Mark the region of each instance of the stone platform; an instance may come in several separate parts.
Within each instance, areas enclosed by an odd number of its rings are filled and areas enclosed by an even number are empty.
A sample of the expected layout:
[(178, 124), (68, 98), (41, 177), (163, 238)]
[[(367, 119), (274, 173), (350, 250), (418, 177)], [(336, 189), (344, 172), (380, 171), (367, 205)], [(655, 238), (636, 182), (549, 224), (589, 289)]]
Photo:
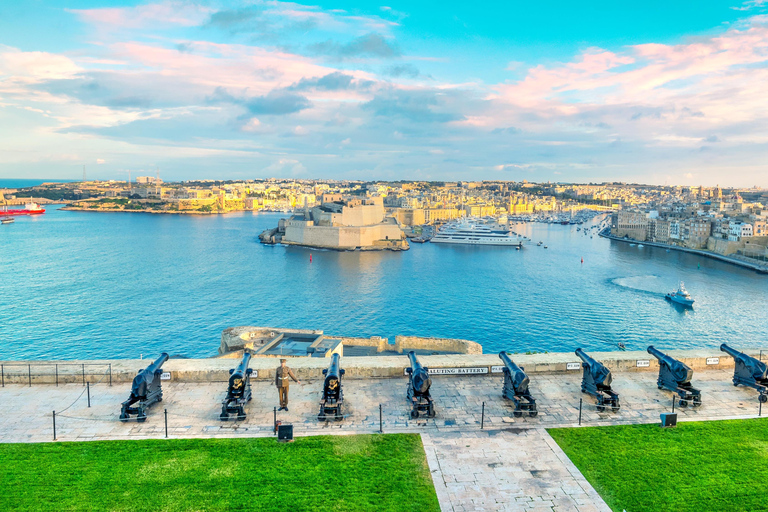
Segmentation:
[[(502, 375), (433, 375), (432, 395), (436, 402), (437, 418), (410, 420), (406, 394), (407, 377), (346, 379), (343, 384), (347, 417), (341, 422), (318, 422), (316, 418), (322, 382), (317, 378), (305, 379), (302, 385), (292, 384), (290, 391), (290, 412), (278, 412), (277, 420), (294, 425), (295, 436), (326, 434), (337, 435), (379, 432), (379, 404), (383, 432), (420, 432), (443, 510), (517, 510), (580, 511), (609, 510), (545, 431), (547, 427), (578, 426), (580, 398), (582, 426), (659, 422), (659, 414), (671, 410), (672, 393), (657, 390), (655, 374), (647, 371), (614, 371), (613, 388), (621, 394), (622, 408), (618, 413), (598, 413), (591, 397), (580, 393), (581, 372), (537, 373), (531, 376), (531, 392), (537, 400), (540, 414), (535, 418), (513, 418), (511, 405), (501, 397)], [(218, 417), (227, 385), (221, 382), (165, 382), (163, 402), (153, 406), (145, 423), (117, 421), (121, 402), (129, 396), (130, 384), (115, 381), (110, 387), (105, 380), (91, 386), (91, 408), (87, 407), (86, 388), (81, 384), (32, 384), (6, 384), (0, 391), (0, 442), (45, 442), (53, 440), (52, 413), (55, 409), (58, 441), (165, 438), (164, 408), (168, 410), (168, 437), (189, 438), (271, 436), (277, 393), (270, 380), (253, 381), (253, 401), (246, 409), (249, 418), (242, 422), (221, 422)], [(759, 410), (756, 391), (731, 384), (732, 369), (696, 371), (693, 384), (702, 390), (702, 407), (679, 409), (680, 421), (757, 417)]]

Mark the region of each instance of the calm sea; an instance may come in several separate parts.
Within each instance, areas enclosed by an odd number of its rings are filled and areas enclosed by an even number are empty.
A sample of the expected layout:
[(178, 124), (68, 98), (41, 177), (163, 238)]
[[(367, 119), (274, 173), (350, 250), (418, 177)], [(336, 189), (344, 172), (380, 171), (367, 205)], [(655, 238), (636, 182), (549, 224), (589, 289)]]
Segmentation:
[[(485, 352), (571, 351), (578, 347), (609, 351), (622, 341), (630, 349), (645, 349), (650, 343), (662, 348), (710, 347), (715, 354), (721, 342), (739, 347), (768, 347), (768, 277), (709, 259), (647, 247), (641, 248), (582, 235), (572, 226), (529, 224), (512, 228), (528, 234), (535, 243), (523, 250), (414, 244), (410, 252), (344, 253), (259, 245), (257, 235), (265, 228), (275, 226), (281, 215), (244, 213), (203, 217), (116, 213), (67, 212), (51, 206), (44, 216), (19, 218), (14, 224), (0, 226), (0, 359), (51, 358), (129, 358), (166, 352), (194, 357), (215, 355), (223, 328), (240, 325), (322, 329), (331, 334), (354, 336), (384, 336), (393, 341), (396, 334), (461, 338), (482, 342)], [(681, 278), (697, 301), (694, 310), (679, 309), (662, 298)], [(549, 249), (534, 246), (541, 239)]]

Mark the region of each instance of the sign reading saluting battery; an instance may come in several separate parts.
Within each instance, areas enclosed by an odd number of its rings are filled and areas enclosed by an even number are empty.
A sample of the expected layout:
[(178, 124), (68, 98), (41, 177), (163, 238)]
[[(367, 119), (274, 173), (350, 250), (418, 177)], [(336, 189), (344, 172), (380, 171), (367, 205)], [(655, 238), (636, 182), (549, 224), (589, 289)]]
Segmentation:
[[(467, 367), (465, 368), (428, 368), (428, 373), (431, 375), (457, 375), (480, 374), (489, 374), (489, 367)], [(407, 369), (404, 369), (404, 375), (407, 375)]]

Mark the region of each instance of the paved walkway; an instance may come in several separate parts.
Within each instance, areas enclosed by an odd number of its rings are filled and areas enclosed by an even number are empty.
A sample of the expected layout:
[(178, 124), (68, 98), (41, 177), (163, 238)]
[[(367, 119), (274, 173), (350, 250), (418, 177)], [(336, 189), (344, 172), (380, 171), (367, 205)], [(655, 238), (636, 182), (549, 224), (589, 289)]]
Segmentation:
[(594, 512), (611, 510), (543, 428), (489, 431), (423, 433), (422, 438), (442, 511), (463, 511)]
[[(513, 418), (509, 403), (501, 398), (502, 376), (434, 376), (432, 389), (438, 417), (411, 421), (405, 395), (407, 379), (345, 380), (346, 416), (342, 422), (317, 422), (320, 380), (290, 386), (290, 413), (278, 412), (278, 420), (294, 424), (295, 436), (378, 432), (380, 403), (383, 432), (421, 432), (442, 507), (446, 510), (607, 510), (604, 504), (546, 432), (545, 428), (578, 425), (579, 399), (583, 397), (582, 425), (602, 425), (658, 422), (660, 413), (671, 409), (672, 393), (658, 390), (654, 372), (614, 373), (614, 389), (621, 394), (622, 406), (620, 413), (598, 413), (591, 398), (580, 393), (580, 371), (566, 374), (537, 374), (532, 377), (531, 390), (540, 408), (537, 418)], [(56, 409), (56, 438), (61, 441), (157, 438), (165, 437), (164, 408), (168, 411), (168, 437), (272, 436), (273, 408), (277, 402), (276, 389), (267, 382), (254, 382), (252, 403), (247, 407), (248, 419), (243, 422), (221, 422), (218, 418), (226, 383), (164, 383), (164, 401), (153, 406), (145, 423), (117, 421), (121, 402), (127, 398), (131, 386), (125, 384), (110, 386), (103, 383), (91, 387), (91, 408), (87, 407), (87, 397), (83, 385), (8, 385), (0, 390), (0, 442), (44, 442), (53, 440), (52, 411)], [(757, 392), (730, 384), (732, 371), (712, 370), (696, 373), (693, 383), (703, 391), (703, 406), (679, 410), (681, 421), (758, 416)]]

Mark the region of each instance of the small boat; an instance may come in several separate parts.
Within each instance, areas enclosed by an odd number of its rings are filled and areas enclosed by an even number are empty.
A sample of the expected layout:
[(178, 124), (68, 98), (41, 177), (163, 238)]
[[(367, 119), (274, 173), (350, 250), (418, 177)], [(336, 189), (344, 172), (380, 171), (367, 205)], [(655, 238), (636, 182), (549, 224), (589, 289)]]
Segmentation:
[(620, 350), (625, 351), (626, 351), (626, 347), (624, 343), (622, 342), (618, 342), (617, 345)]
[(547, 249), (549, 247), (545, 245), (544, 244), (544, 249)]
[(3, 217), (5, 218), (0, 218), (0, 224), (9, 224), (15, 222), (15, 219), (12, 217)]
[(410, 241), (416, 243), (424, 243), (428, 241), (428, 239), (424, 237), (414, 237), (416, 238), (411, 238)]
[(685, 289), (684, 284), (681, 280), (677, 291), (671, 292), (666, 294), (665, 298), (670, 301), (684, 306), (690, 307), (696, 302), (692, 298), (689, 292)]
[(631, 246), (629, 247), (634, 247), (637, 245), (633, 243), (628, 244)]
[(638, 244), (637, 248), (638, 246), (638, 248), (642, 248), (645, 246), (642, 244)]

